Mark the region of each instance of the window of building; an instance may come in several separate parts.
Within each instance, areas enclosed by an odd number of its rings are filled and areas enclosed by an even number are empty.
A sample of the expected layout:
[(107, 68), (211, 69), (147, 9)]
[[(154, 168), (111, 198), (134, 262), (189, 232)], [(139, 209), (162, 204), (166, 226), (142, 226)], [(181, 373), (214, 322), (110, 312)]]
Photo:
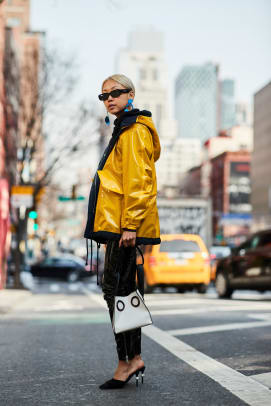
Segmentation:
[(158, 79), (158, 72), (156, 68), (155, 69), (154, 68), (152, 72), (153, 76), (153, 80), (157, 81)]
[(15, 27), (20, 25), (21, 24), (21, 20), (19, 18), (11, 17), (7, 19), (7, 27)]
[(161, 104), (157, 104), (156, 107), (156, 119), (158, 127), (159, 127), (162, 116), (162, 106)]
[(139, 73), (139, 74), (141, 80), (145, 80), (147, 78), (147, 74), (145, 69), (144, 68), (140, 68)]

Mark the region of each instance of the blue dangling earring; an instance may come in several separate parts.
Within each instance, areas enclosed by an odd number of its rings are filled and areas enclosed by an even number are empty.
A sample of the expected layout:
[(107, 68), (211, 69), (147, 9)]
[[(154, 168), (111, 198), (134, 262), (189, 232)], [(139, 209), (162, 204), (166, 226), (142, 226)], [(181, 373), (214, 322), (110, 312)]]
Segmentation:
[(108, 127), (110, 125), (110, 121), (109, 114), (107, 111), (107, 114), (105, 118), (105, 123)]
[(127, 112), (129, 111), (129, 107), (131, 106), (133, 110), (133, 103), (132, 105), (133, 99), (128, 99), (128, 102), (124, 111)]

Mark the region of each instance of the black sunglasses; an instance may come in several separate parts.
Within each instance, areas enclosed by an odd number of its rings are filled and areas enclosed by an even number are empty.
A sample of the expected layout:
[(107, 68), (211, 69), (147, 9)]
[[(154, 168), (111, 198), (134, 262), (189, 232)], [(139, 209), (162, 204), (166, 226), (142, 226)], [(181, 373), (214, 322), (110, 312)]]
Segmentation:
[(124, 93), (128, 93), (132, 90), (130, 89), (117, 89), (113, 90), (109, 93), (103, 93), (98, 95), (99, 100), (104, 101), (106, 101), (109, 97), (110, 96), (114, 98), (116, 98), (120, 96), (120, 95)]

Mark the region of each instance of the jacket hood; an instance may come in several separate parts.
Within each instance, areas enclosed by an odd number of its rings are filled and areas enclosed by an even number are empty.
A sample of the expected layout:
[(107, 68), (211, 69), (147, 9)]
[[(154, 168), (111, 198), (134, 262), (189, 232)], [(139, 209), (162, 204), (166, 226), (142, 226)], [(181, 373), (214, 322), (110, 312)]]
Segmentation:
[(124, 113), (118, 118), (114, 121), (115, 127), (114, 131), (112, 135), (113, 137), (115, 132), (120, 128), (123, 128), (131, 125), (135, 123), (139, 123), (144, 125), (148, 128), (152, 135), (153, 140), (154, 154), (154, 161), (157, 161), (159, 159), (161, 150), (159, 138), (158, 134), (152, 119), (152, 115), (150, 111), (144, 110), (140, 111), (139, 109), (134, 109)]

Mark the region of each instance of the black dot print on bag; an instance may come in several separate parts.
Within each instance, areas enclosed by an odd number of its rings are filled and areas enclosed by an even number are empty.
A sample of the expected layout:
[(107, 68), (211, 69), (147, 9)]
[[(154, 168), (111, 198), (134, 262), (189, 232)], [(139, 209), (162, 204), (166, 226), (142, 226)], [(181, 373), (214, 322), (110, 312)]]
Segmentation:
[(120, 311), (120, 312), (124, 310), (125, 306), (124, 302), (120, 300), (118, 300), (116, 306), (118, 311)]
[(140, 301), (138, 297), (137, 296), (133, 296), (131, 299), (131, 303), (133, 307), (138, 307), (140, 305)]

